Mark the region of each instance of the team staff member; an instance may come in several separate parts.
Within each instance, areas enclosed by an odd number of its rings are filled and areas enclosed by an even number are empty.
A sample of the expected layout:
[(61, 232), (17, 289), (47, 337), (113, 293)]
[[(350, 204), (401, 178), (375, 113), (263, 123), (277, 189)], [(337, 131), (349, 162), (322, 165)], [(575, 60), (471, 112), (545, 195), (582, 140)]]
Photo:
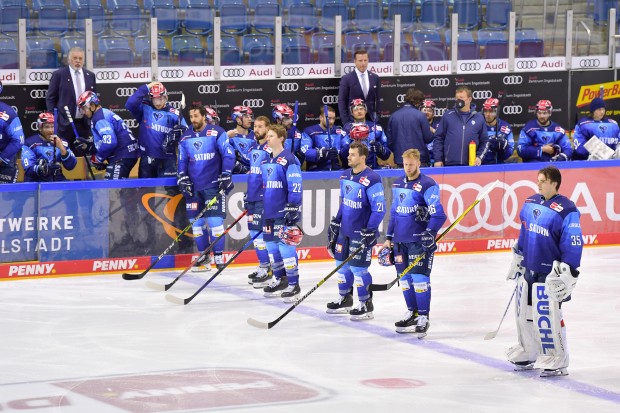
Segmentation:
[(378, 75), (368, 70), (369, 60), (367, 50), (359, 49), (354, 52), (354, 59), (355, 69), (341, 78), (339, 87), (338, 102), (338, 108), (342, 124), (345, 125), (350, 122), (354, 122), (353, 117), (349, 110), (349, 103), (356, 99), (361, 99), (367, 102), (368, 109), (367, 113), (374, 115), (378, 113), (378, 107), (380, 100), (380, 79)]

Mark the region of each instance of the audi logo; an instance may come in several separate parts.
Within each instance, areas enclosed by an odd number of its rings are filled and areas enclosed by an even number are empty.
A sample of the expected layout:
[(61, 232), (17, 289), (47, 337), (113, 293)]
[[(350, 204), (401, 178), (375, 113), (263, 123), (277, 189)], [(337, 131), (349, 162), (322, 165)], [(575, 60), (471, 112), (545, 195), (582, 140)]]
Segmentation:
[(47, 90), (45, 89), (34, 89), (30, 91), (30, 97), (34, 99), (41, 99), (46, 98), (47, 94)]
[(599, 67), (601, 63), (599, 59), (595, 58), (589, 58), (587, 59), (583, 59), (579, 61), (579, 66), (582, 68), (594, 68)]
[(31, 130), (36, 131), (40, 130), (39, 129), (38, 126), (38, 122), (32, 122), (31, 125)]
[(293, 92), (298, 90), (299, 88), (299, 84), (297, 83), (284, 83), (280, 82), (277, 86), (277, 90), (280, 92)]
[(422, 64), (408, 63), (407, 64), (403, 64), (401, 67), (401, 71), (404, 73), (417, 73), (422, 72), (423, 68)]
[(134, 87), (131, 87), (127, 88), (117, 88), (116, 91), (116, 95), (119, 97), (128, 97), (132, 95), (132, 94), (138, 89)]
[(464, 62), (460, 63), (459, 67), (461, 71), (477, 71), (481, 69), (481, 64), (478, 62)]
[(338, 96), (336, 95), (325, 95), (324, 97), (323, 95), (322, 102), (324, 104), (337, 104), (338, 102)]
[(216, 84), (213, 84), (209, 85), (199, 85), (197, 89), (198, 93), (203, 94), (214, 94), (219, 93), (220, 89), (220, 85)]
[(487, 99), (492, 97), (492, 92), (489, 90), (484, 90), (480, 91), (473, 91), (472, 95), (473, 99), (479, 100), (482, 99)]
[(247, 99), (243, 100), (242, 105), (245, 106), (252, 108), (260, 108), (264, 107), (264, 100), (262, 99)]
[(509, 76), (505, 76), (503, 77), (503, 81), (504, 85), (518, 85), (523, 83), (523, 77), (518, 75), (511, 75)]
[(123, 119), (124, 122), (128, 128), (137, 128), (139, 125), (139, 123), (134, 119)]
[(448, 108), (435, 108), (434, 115), (438, 117), (440, 117), (444, 115), (447, 109)]
[(447, 78), (431, 78), (429, 82), (430, 87), (446, 87), (450, 85), (450, 80)]
[(161, 71), (161, 77), (170, 79), (173, 78), (183, 78), (184, 76), (184, 71), (181, 69), (165, 69)]
[(398, 96), (397, 94), (396, 101), (398, 103), (404, 103), (405, 101), (405, 94), (399, 94)]
[(286, 76), (300, 76), (305, 74), (305, 70), (303, 67), (299, 67), (295, 66), (296, 67), (284, 67), (282, 70), (283, 75)]
[(523, 110), (522, 106), (518, 105), (511, 105), (507, 106), (503, 106), (502, 110), (503, 114), (509, 115), (520, 114), (521, 114)]
[(29, 80), (34, 81), (48, 81), (50, 80), (52, 76), (52, 72), (30, 72), (28, 78), (29, 76)]
[(181, 102), (179, 101), (169, 101), (170, 106), (176, 109), (182, 109), (181, 106)]
[(13, 109), (16, 114), (20, 113), (18, 112), (18, 108), (15, 106), (11, 106), (12, 110)]
[(96, 79), (99, 80), (118, 80), (120, 77), (120, 72), (118, 71), (110, 71), (105, 70), (101, 71), (96, 72)]
[(344, 73), (347, 74), (355, 70), (355, 66), (345, 66), (343, 70)]
[(537, 68), (538, 64), (535, 60), (520, 60), (516, 62), (516, 65), (518, 69), (533, 69)]
[(222, 70), (222, 75), (225, 77), (241, 77), (245, 76), (245, 70), (242, 68), (227, 68)]

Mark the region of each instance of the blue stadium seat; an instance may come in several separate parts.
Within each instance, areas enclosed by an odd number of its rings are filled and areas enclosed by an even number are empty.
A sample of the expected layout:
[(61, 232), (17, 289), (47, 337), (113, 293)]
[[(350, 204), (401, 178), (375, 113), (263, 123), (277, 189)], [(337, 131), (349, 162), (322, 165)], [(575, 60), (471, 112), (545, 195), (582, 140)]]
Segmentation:
[[(134, 47), (137, 54), (141, 54), (144, 49), (150, 50), (150, 35), (139, 35), (134, 40)], [(157, 40), (157, 45), (158, 49), (166, 49), (166, 43), (164, 38), (158, 35)]]
[[(318, 48), (317, 63), (322, 64), (335, 63), (335, 54), (334, 45), (324, 44)], [(344, 53), (344, 49), (342, 49), (341, 57), (341, 61), (344, 61), (345, 58)]]
[(508, 41), (504, 40), (490, 40), (486, 42), (484, 49), (483, 58), (488, 59), (504, 59), (508, 58)]
[(183, 8), (182, 9), (190, 7), (202, 7), (207, 6), (212, 7), (213, 5), (213, 1), (211, 0), (179, 0), (179, 8)]
[(419, 59), (422, 61), (436, 61), (447, 60), (447, 52), (446, 47), (444, 43), (440, 41), (426, 41), (418, 45), (419, 51)]
[(112, 12), (115, 8), (123, 7), (138, 8), (139, 11), (139, 8), (138, 1), (136, 0), (107, 0), (106, 2), (107, 6), (107, 10), (108, 12)]
[(175, 6), (158, 5), (154, 5), (151, 10), (151, 16), (157, 18), (157, 26), (159, 34), (168, 35), (176, 34), (180, 27), (180, 24), (178, 16), (178, 10)]
[(401, 28), (404, 30), (410, 30), (413, 26), (416, 20), (417, 4), (412, 0), (390, 0), (387, 7), (387, 16), (386, 27), (393, 28), (394, 15), (401, 15)]
[(317, 51), (323, 46), (329, 46), (333, 47), (335, 44), (335, 35), (332, 33), (313, 33), (311, 38), (312, 46), (312, 50)]
[[(220, 48), (238, 48), (237, 41), (235, 37), (230, 35), (220, 35)], [(207, 49), (209, 54), (213, 54), (214, 48), (214, 38), (212, 34), (207, 37)]]
[(287, 13), (283, 25), (285, 29), (295, 32), (310, 33), (316, 30), (317, 22), (318, 24), (315, 10), (315, 6), (307, 2), (291, 5), (286, 9)]
[(521, 58), (532, 57), (544, 57), (544, 41), (541, 39), (524, 39), (519, 43), (518, 48), (517, 57)]
[(107, 23), (105, 17), (105, 11), (102, 5), (79, 5), (76, 10), (76, 16), (74, 22), (74, 26), (77, 31), (83, 33), (85, 24), (84, 19), (88, 18), (92, 19), (93, 30), (93, 34), (96, 35), (102, 34), (107, 28)]
[(178, 55), (178, 64), (182, 66), (207, 66), (207, 57), (206, 52), (204, 48), (188, 47), (190, 48), (181, 48)]
[[(474, 36), (473, 35), (474, 31), (464, 30), (459, 30), (457, 33), (457, 41), (459, 42), (463, 41), (468, 42), (475, 42)], [(445, 34), (446, 39), (446, 43), (448, 46), (451, 42), (451, 31), (446, 29)]]
[(241, 52), (239, 48), (235, 46), (236, 47), (226, 47), (222, 46), (221, 51), (221, 66), (239, 65), (241, 62)]
[(64, 34), (69, 30), (68, 11), (66, 7), (62, 6), (48, 6), (46, 5), (41, 7), (38, 18), (38, 31), (47, 35), (54, 35), (58, 36)]
[(19, 65), (19, 56), (17, 50), (6, 50), (0, 49), (0, 69), (18, 69)]
[[(400, 61), (413, 61), (415, 57), (413, 51), (413, 47), (408, 43), (401, 43), (400, 50), (401, 50)], [(386, 43), (384, 47), (383, 59), (381, 60), (384, 62), (392, 62), (394, 59), (394, 43)]]
[(274, 0), (258, 0), (254, 7), (254, 13), (252, 25), (255, 31), (262, 33), (266, 33), (270, 34), (275, 32), (275, 17), (281, 15), (280, 5)]
[(75, 13), (80, 6), (103, 6), (102, 1), (103, 0), (70, 0), (70, 10)]
[(430, 41), (435, 42), (441, 42), (441, 35), (438, 31), (434, 30), (417, 30), (412, 33), (413, 46), (418, 46), (422, 43)]
[(207, 5), (195, 5), (191, 4), (186, 10), (183, 26), (188, 33), (203, 36), (208, 34), (213, 30), (214, 20), (214, 9)]
[(273, 65), (275, 60), (274, 54), (275, 52), (273, 46), (254, 46), (249, 50), (248, 61), (249, 64), (262, 65)]
[(85, 50), (85, 38), (82, 36), (68, 35), (64, 35), (60, 40), (61, 56), (63, 59), (67, 57), (69, 52), (71, 48), (75, 47), (79, 47)]
[(506, 32), (501, 29), (494, 29), (484, 28), (478, 30), (478, 39), (477, 41), (479, 45), (484, 47), (488, 41), (507, 41), (507, 37)]
[(454, 0), (453, 9), (453, 13), (458, 14), (458, 22), (459, 28), (463, 28), (471, 30), (477, 28), (479, 25), (479, 5), (477, 0)]
[(239, 35), (245, 33), (249, 29), (247, 8), (245, 4), (235, 3), (227, 3), (221, 5), (219, 10), (221, 21), (221, 30), (226, 33)]
[(152, 11), (153, 7), (175, 7), (175, 4), (174, 0), (144, 0), (143, 4), (145, 13), (151, 13), (152, 16)]
[(173, 55), (178, 55), (181, 49), (186, 48), (203, 48), (201, 41), (199, 37), (195, 35), (176, 35), (171, 38), (172, 50)]
[(110, 17), (110, 26), (111, 30), (119, 34), (130, 36), (134, 36), (140, 33), (143, 27), (143, 21), (141, 18), (142, 15), (140, 9), (137, 5), (118, 5), (112, 11)]
[(349, 10), (346, 4), (342, 1), (331, 1), (323, 4), (322, 14), (319, 20), (319, 25), (321, 30), (329, 32), (333, 32), (335, 29), (335, 16), (341, 16), (342, 26), (342, 30), (345, 31), (347, 30), (349, 23)]
[(312, 54), (309, 47), (304, 44), (300, 44), (296, 45), (289, 45), (284, 48), (282, 62), (284, 64), (309, 64), (313, 62)]
[(113, 47), (115, 48), (109, 48), (105, 51), (104, 56), (103, 63), (105, 67), (129, 67), (133, 66), (134, 56), (134, 52), (129, 48)]
[(242, 37), (242, 52), (245, 54), (249, 54), (250, 50), (255, 47), (262, 47), (264, 48), (273, 46), (272, 41), (269, 35), (265, 34), (249, 34)]
[(0, 50), (13, 50), (17, 51), (17, 45), (12, 37), (0, 35)]
[(31, 50), (50, 49), (55, 49), (55, 42), (51, 37), (47, 36), (27, 36), (26, 41), (26, 49), (28, 54)]
[(457, 45), (457, 60), (476, 60), (480, 58), (480, 50), (478, 45), (475, 41), (461, 40), (459, 38)]
[(371, 45), (375, 43), (374, 39), (371, 33), (365, 32), (351, 32), (345, 33), (344, 42), (344, 46), (347, 52), (353, 52), (353, 45)]
[[(169, 50), (165, 48), (158, 48), (158, 66), (171, 66), (171, 55)], [(140, 62), (141, 66), (151, 66), (151, 60), (150, 49), (146, 48), (139, 52), (140, 58)]]
[(448, 19), (448, 5), (446, 0), (424, 0), (421, 5), (421, 8), (419, 20), (420, 24), (425, 28), (437, 29), (446, 26)]
[(379, 31), (383, 25), (383, 11), (382, 4), (380, 4), (378, 0), (364, 0), (355, 5), (355, 18), (353, 21), (356, 30), (374, 32)]
[(487, 27), (491, 28), (496, 27), (503, 28), (507, 27), (509, 18), (509, 14), (512, 10), (512, 0), (488, 0), (486, 6), (485, 19)]
[(539, 39), (536, 29), (532, 28), (517, 28), (515, 31), (515, 43), (518, 45), (521, 41), (526, 40), (534, 40)]
[(18, 20), (21, 18), (26, 19), (28, 23), (30, 18), (28, 8), (24, 5), (2, 5), (0, 8), (0, 32), (7, 34), (11, 34), (15, 35), (18, 30)]
[(27, 55), (27, 67), (34, 69), (54, 69), (59, 66), (58, 59), (58, 52), (54, 49), (32, 49)]
[(103, 62), (104, 57), (107, 50), (112, 48), (119, 49), (130, 49), (129, 41), (126, 37), (122, 36), (114, 35), (106, 35), (98, 37), (97, 42), (97, 51), (99, 58), (99, 60)]
[(42, 7), (46, 6), (50, 6), (65, 7), (65, 3), (64, 0), (33, 0), (32, 5), (34, 10), (38, 12), (40, 11)]
[(284, 49), (289, 46), (307, 46), (307, 44), (305, 38), (302, 34), (296, 33), (284, 33), (286, 34), (282, 34), (282, 48)]

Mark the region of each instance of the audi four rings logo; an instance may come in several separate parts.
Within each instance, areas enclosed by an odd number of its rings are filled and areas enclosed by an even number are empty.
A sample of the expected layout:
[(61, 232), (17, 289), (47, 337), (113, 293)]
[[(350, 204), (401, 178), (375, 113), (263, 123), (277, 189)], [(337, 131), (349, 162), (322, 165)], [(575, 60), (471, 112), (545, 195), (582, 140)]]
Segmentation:
[(132, 94), (138, 89), (134, 87), (131, 87), (127, 88), (117, 88), (116, 91), (116, 95), (119, 97), (128, 97), (132, 95)]
[(34, 89), (30, 91), (30, 97), (34, 99), (39, 99), (46, 98), (47, 92), (47, 90), (45, 89)]
[(245, 106), (252, 108), (260, 108), (264, 107), (264, 100), (262, 99), (247, 99), (243, 100), (242, 105)]
[(277, 86), (277, 90), (280, 92), (293, 92), (298, 90), (299, 88), (299, 84), (297, 83), (284, 83), (280, 82)]
[(450, 80), (447, 78), (434, 78), (430, 79), (429, 84), (432, 87), (446, 87), (450, 85)]
[(124, 123), (130, 128), (136, 128), (139, 126), (138, 122), (134, 119), (124, 119)]
[(399, 94), (398, 96), (397, 94), (396, 101), (398, 103), (404, 103), (405, 99), (405, 94)]
[(181, 107), (181, 102), (179, 101), (170, 101), (169, 103), (171, 107), (172, 107), (176, 109), (180, 109)]
[(509, 76), (505, 76), (503, 77), (503, 81), (504, 85), (518, 85), (523, 83), (523, 77), (518, 75), (511, 75)]
[(484, 90), (480, 91), (473, 91), (472, 95), (473, 99), (479, 100), (480, 99), (487, 99), (492, 97), (492, 92), (488, 90)]
[(222, 75), (225, 77), (241, 77), (245, 76), (245, 70), (242, 68), (227, 68), (222, 70)]
[(52, 72), (33, 72), (29, 73), (29, 80), (34, 81), (48, 81), (50, 80), (52, 76)]
[(285, 67), (282, 69), (283, 73), (283, 75), (288, 76), (300, 76), (305, 74), (305, 70), (303, 67), (299, 67), (295, 66), (296, 67)]
[(592, 68), (599, 67), (601, 63), (599, 59), (595, 58), (586, 58), (588, 59), (583, 59), (579, 61), (579, 66), (582, 68)]
[(161, 74), (162, 78), (180, 78), (184, 77), (184, 71), (181, 69), (165, 69), (161, 71)]
[(404, 73), (417, 73), (422, 72), (423, 68), (424, 67), (420, 64), (411, 63), (413, 64), (406, 63), (408, 64), (403, 64), (401, 67), (401, 71)]
[(444, 115), (447, 110), (446, 108), (435, 108), (434, 115), (438, 117), (440, 117)]
[(31, 125), (31, 130), (36, 131), (38, 131), (38, 122), (32, 122)]
[(477, 62), (462, 62), (459, 67), (461, 71), (477, 71), (481, 69), (481, 64)]
[(343, 71), (346, 75), (347, 74), (355, 70), (355, 67), (353, 66), (347, 66), (345, 67), (344, 67)]
[(532, 60), (519, 60), (521, 61), (517, 61), (516, 65), (518, 69), (533, 69), (537, 68), (538, 64), (536, 61)]
[(105, 71), (98, 71), (96, 74), (96, 79), (99, 80), (118, 80), (120, 77), (120, 72), (118, 71), (109, 71), (103, 70)]
[(322, 102), (324, 104), (337, 104), (338, 102), (338, 96), (336, 95), (325, 95), (324, 97), (323, 95)]
[(502, 110), (503, 114), (509, 115), (520, 114), (521, 114), (523, 110), (522, 106), (518, 105), (511, 105), (507, 106), (503, 106)]
[(197, 89), (198, 93), (203, 94), (214, 94), (219, 93), (220, 89), (220, 85), (216, 84), (212, 84), (208, 85), (199, 85)]

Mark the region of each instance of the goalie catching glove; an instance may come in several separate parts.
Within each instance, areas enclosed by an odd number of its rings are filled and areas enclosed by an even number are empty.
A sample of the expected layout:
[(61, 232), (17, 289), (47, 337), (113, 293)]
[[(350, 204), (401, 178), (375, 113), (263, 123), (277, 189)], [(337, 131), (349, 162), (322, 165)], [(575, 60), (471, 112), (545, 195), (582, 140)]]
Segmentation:
[(548, 274), (545, 282), (545, 286), (548, 297), (557, 302), (565, 301), (569, 297), (573, 290), (577, 281), (577, 276), (579, 275), (579, 271), (572, 269), (568, 264), (555, 260), (553, 264), (551, 272)]

